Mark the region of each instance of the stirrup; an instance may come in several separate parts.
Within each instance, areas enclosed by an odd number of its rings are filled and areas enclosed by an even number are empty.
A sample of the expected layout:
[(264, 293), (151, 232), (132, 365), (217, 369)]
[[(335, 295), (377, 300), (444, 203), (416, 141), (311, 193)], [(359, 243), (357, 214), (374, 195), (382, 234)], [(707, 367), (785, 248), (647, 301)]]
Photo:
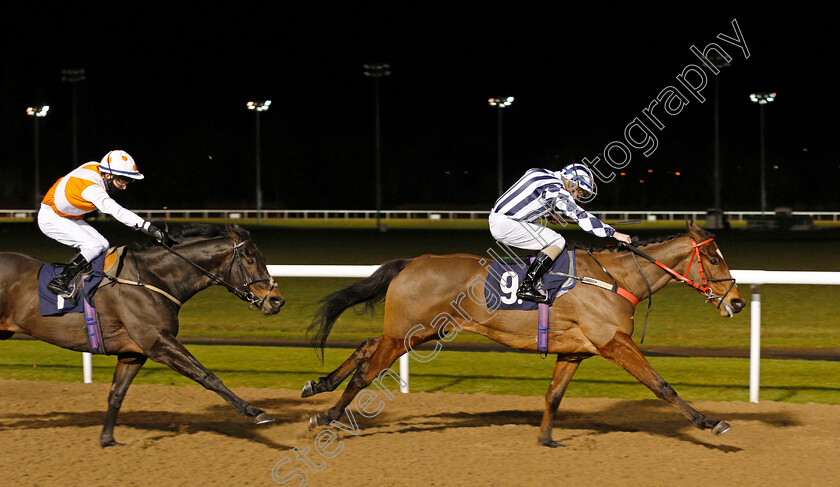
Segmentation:
[(532, 285), (528, 286), (524, 285), (517, 290), (516, 294), (517, 298), (534, 302), (541, 303), (548, 303), (548, 297), (543, 294)]
[(54, 294), (59, 296), (65, 299), (71, 298), (75, 293), (77, 286), (69, 287), (73, 284), (72, 282), (62, 286), (59, 283), (53, 284), (53, 280), (47, 285), (47, 289)]

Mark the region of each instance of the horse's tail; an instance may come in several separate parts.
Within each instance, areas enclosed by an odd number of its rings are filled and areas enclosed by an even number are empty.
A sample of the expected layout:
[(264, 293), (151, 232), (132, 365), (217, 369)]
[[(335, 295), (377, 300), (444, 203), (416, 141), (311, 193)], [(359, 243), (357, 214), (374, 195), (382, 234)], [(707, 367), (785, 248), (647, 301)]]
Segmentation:
[(323, 361), (325, 343), (337, 319), (344, 311), (353, 306), (363, 304), (364, 308), (357, 312), (361, 314), (368, 311), (372, 313), (377, 304), (384, 300), (391, 281), (410, 263), (413, 259), (396, 259), (385, 263), (376, 270), (370, 277), (357, 281), (341, 290), (332, 293), (323, 298), (318, 302), (322, 305), (315, 314), (307, 332), (317, 331), (312, 339), (313, 346), (320, 351), (320, 355)]

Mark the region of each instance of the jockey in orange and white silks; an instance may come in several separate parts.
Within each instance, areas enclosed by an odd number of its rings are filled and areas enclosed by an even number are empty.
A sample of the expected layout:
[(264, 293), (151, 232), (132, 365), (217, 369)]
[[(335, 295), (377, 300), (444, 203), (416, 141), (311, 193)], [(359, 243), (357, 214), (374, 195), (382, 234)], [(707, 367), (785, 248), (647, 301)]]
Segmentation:
[(64, 268), (61, 273), (48, 286), (51, 291), (68, 298), (72, 293), (70, 286), (94, 258), (107, 249), (109, 245), (108, 241), (82, 218), (95, 209), (110, 215), (127, 226), (141, 230), (160, 241), (164, 240), (165, 234), (149, 222), (118, 204), (109, 194), (110, 188), (124, 190), (130, 182), (144, 178), (138, 170), (134, 159), (123, 150), (114, 150), (106, 154), (100, 162), (92, 161), (84, 164), (58, 180), (49, 190), (42, 201), (38, 216), (38, 226), (44, 234), (63, 244), (76, 248), (80, 251)]
[(491, 233), (498, 242), (518, 248), (539, 251), (527, 271), (517, 292), (517, 298), (544, 303), (546, 299), (536, 288), (536, 283), (552, 268), (554, 261), (565, 246), (565, 239), (557, 232), (540, 223), (544, 220), (553, 220), (559, 214), (572, 219), (586, 232), (599, 237), (612, 237), (624, 243), (631, 243), (630, 237), (617, 231), (580, 207), (577, 202), (581, 200), (589, 201), (597, 192), (593, 174), (584, 164), (569, 164), (559, 171), (537, 168), (530, 169), (507, 191), (498, 198), (489, 216), (489, 225)]

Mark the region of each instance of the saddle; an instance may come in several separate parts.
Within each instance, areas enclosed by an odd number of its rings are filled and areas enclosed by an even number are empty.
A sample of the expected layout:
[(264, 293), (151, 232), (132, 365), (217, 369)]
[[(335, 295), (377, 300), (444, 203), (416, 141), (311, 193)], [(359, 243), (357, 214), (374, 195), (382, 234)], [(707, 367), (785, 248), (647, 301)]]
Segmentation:
[[(528, 258), (518, 259), (506, 258), (500, 261), (494, 261), (489, 268), (485, 286), (485, 300), (487, 307), (491, 309), (532, 311), (538, 309), (538, 303), (516, 298), (516, 291), (527, 270)], [(547, 273), (539, 283), (538, 288), (548, 296), (548, 305), (574, 287), (577, 281), (575, 277), (575, 259), (573, 250), (566, 250), (558, 256), (551, 271)]]
[(61, 265), (53, 264), (46, 264), (41, 267), (38, 274), (39, 309), (41, 316), (49, 316), (62, 315), (68, 313), (85, 313), (86, 332), (92, 353), (105, 353), (97, 316), (94, 304), (94, 295), (102, 280), (107, 276), (116, 276), (120, 268), (125, 247), (113, 247), (96, 257), (91, 263), (91, 270), (81, 275), (76, 282), (71, 298), (65, 299), (53, 293), (47, 289), (47, 284), (57, 275), (61, 272)]

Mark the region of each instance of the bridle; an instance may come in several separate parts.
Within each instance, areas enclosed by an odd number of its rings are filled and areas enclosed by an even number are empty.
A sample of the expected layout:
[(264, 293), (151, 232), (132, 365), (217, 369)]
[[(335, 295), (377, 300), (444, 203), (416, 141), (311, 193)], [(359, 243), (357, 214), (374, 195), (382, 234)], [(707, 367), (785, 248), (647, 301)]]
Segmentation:
[[(673, 278), (692, 287), (705, 296), (707, 302), (717, 299), (718, 301), (717, 308), (720, 309), (721, 305), (725, 305), (727, 312), (731, 315), (732, 312), (728, 304), (725, 304), (725, 298), (736, 284), (735, 278), (708, 279), (700, 255), (700, 247), (714, 241), (711, 237), (699, 243), (696, 242), (693, 237), (690, 237), (692, 245), (692, 251), (690, 259), (684, 275), (677, 272), (632, 245), (622, 244), (634, 253), (644, 258), (660, 268)], [(708, 283), (730, 281), (731, 283), (726, 292), (721, 296), (716, 295)], [(695, 256), (701, 278), (701, 282), (699, 283), (687, 277), (694, 262)]]
[[(233, 255), (230, 264), (227, 269), (227, 279), (224, 279), (208, 271), (188, 258), (176, 251), (166, 242), (161, 242), (161, 245), (171, 253), (177, 256), (190, 264), (215, 283), (224, 287), (231, 293), (240, 299), (249, 303), (249, 307), (254, 306), (258, 309), (260, 309), (276, 285), (273, 279), (254, 279), (242, 263), (242, 256), (239, 248), (252, 241), (249, 239), (233, 245)], [(230, 283), (234, 265), (234, 263), (238, 264), (239, 273), (242, 279), (242, 285), (245, 290), (241, 290)], [(250, 288), (255, 285), (264, 282), (271, 282), (268, 290), (262, 298), (255, 294)]]

